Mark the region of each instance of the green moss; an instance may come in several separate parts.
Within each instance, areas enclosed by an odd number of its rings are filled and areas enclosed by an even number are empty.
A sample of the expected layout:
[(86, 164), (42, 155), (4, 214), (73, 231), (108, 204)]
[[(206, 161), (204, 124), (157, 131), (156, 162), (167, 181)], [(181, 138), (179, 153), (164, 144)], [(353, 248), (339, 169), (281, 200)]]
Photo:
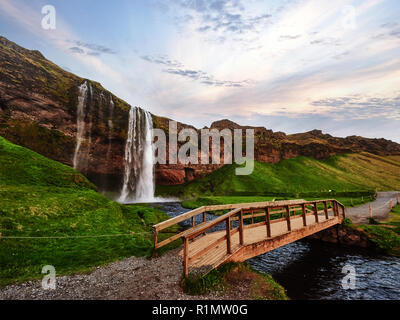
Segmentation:
[(359, 227), (366, 232), (371, 240), (373, 241), (382, 252), (386, 254), (400, 256), (400, 236), (393, 231), (387, 228), (377, 225), (363, 225)]
[(12, 120), (10, 119), (4, 119), (0, 123), (0, 135), (17, 144), (35, 151), (47, 157), (57, 161), (62, 161), (66, 162), (68, 158), (68, 155), (72, 154), (75, 147), (75, 139), (67, 136), (56, 130), (51, 130), (40, 126), (33, 122)]
[[(0, 137), (0, 230), (2, 237), (0, 244), (0, 286), (42, 277), (41, 270), (44, 265), (54, 265), (58, 275), (89, 271), (93, 267), (131, 256), (151, 255), (153, 250), (152, 235), (152, 225), (169, 218), (164, 212), (145, 205), (135, 205), (125, 206), (112, 201), (96, 192), (93, 185), (83, 176), (69, 167), (48, 159), (30, 150), (14, 145)], [(68, 237), (56, 239), (15, 239), (7, 237)], [(124, 236), (98, 237), (104, 235), (120, 235)], [(175, 231), (171, 230), (169, 236)]]
[[(235, 170), (237, 165), (227, 165), (216, 171), (202, 178), (180, 186), (166, 187), (158, 187), (158, 194), (174, 194), (186, 199), (211, 196), (265, 196), (284, 195), (288, 197), (294, 197), (298, 194), (302, 197), (340, 197), (349, 198), (349, 205), (353, 196), (353, 206), (368, 201), (376, 189), (385, 190), (400, 189), (400, 164), (386, 161), (384, 157), (379, 157), (363, 153), (335, 156), (323, 161), (305, 157), (300, 157), (284, 160), (276, 164), (255, 162), (254, 172), (247, 176), (237, 176)], [(364, 202), (360, 199), (364, 195)]]
[(184, 289), (188, 294), (197, 295), (203, 295), (217, 291), (229, 294), (235, 294), (235, 290), (237, 290), (238, 286), (245, 286), (248, 290), (247, 295), (247, 299), (275, 300), (287, 300), (288, 298), (283, 287), (276, 283), (272, 277), (254, 270), (246, 263), (238, 263), (231, 262), (224, 264), (203, 276), (197, 277), (190, 276), (184, 279), (183, 282)]
[(353, 223), (351, 219), (349, 218), (345, 218), (344, 220), (343, 218), (342, 225), (343, 227), (348, 228), (353, 226)]

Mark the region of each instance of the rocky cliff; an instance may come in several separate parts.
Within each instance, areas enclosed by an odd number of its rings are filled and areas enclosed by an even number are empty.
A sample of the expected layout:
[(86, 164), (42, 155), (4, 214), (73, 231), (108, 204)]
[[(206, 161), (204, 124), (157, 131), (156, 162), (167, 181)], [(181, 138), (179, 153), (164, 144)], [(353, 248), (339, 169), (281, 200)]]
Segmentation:
[[(89, 87), (85, 97), (83, 122), (85, 126), (83, 146), (85, 158), (79, 170), (103, 190), (115, 190), (121, 188), (124, 147), (126, 143), (130, 105), (120, 99), (102, 87), (99, 83), (79, 77), (62, 69), (44, 57), (40, 52), (23, 48), (0, 36), (0, 135), (14, 143), (24, 146), (52, 159), (72, 166), (77, 141), (78, 129), (77, 123), (79, 98), (81, 93), (79, 88), (85, 81)], [(383, 139), (368, 139), (360, 137), (336, 138), (316, 130), (306, 133), (294, 135), (287, 135), (281, 132), (274, 132), (262, 127), (251, 127), (241, 126), (228, 120), (222, 120), (212, 124), (210, 128), (221, 129), (254, 129), (256, 139), (255, 154), (258, 161), (275, 163), (281, 160), (302, 155), (323, 159), (335, 154), (341, 153), (365, 151), (380, 155), (400, 154), (400, 145)], [(221, 167), (221, 165), (188, 165), (168, 164), (156, 166), (156, 178), (158, 183), (167, 185), (184, 183), (203, 176)], [(168, 134), (169, 119), (152, 115), (154, 127), (162, 129)], [(178, 129), (193, 127), (178, 122)]]

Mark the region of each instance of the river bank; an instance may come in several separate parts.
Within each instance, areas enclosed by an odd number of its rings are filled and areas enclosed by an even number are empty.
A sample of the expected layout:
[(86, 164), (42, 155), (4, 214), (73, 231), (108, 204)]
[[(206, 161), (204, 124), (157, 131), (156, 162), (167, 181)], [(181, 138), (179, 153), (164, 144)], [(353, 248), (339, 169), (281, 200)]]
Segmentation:
[[(377, 254), (367, 248), (351, 247), (308, 239), (293, 243), (252, 259), (246, 264), (240, 264), (227, 270), (217, 270), (215, 274), (211, 273), (198, 282), (182, 283), (182, 261), (176, 249), (168, 252), (156, 258), (129, 258), (99, 267), (90, 273), (57, 277), (56, 290), (43, 290), (39, 280), (6, 287), (0, 290), (0, 299), (9, 300), (25, 299), (30, 300), (91, 300), (95, 299), (106, 300), (122, 299), (143, 300), (207, 300), (211, 299), (222, 300), (273, 299), (333, 299), (337, 300), (350, 299), (400, 299), (400, 290), (397, 285), (400, 281), (400, 258)], [(342, 288), (341, 281), (345, 275), (341, 272), (345, 265), (351, 265), (356, 269), (357, 279), (357, 289), (348, 291)], [(188, 210), (177, 203), (153, 204), (170, 216), (178, 215)]]
[[(376, 232), (371, 234), (371, 228), (380, 228), (391, 222), (386, 221), (382, 226), (365, 225), (361, 226), (353, 225), (347, 220), (343, 226), (325, 231), (325, 239), (314, 240), (310, 238), (296, 242), (249, 260), (251, 268), (264, 274), (271, 275), (273, 279), (285, 288), (290, 299), (333, 299), (337, 300), (350, 299), (400, 299), (400, 291), (398, 287), (400, 281), (400, 258), (389, 256), (383, 250), (379, 250), (379, 244), (387, 243), (387, 238), (377, 237)], [(357, 274), (357, 290), (344, 290), (340, 284), (345, 275), (342, 271), (347, 264), (355, 267)], [(189, 210), (177, 204), (170, 204), (164, 209), (167, 214), (174, 216), (174, 212), (181, 214)], [(396, 207), (391, 215), (392, 219), (397, 223), (400, 208)], [(339, 241), (327, 241), (336, 237), (339, 231)], [(327, 238), (329, 233), (331, 233), (331, 239)], [(212, 219), (211, 215), (208, 219)]]
[(287, 299), (284, 289), (270, 278), (253, 271), (241, 264), (219, 273), (219, 282), (212, 286), (212, 290), (203, 291), (195, 294), (192, 287), (191, 294), (186, 293), (182, 281), (182, 260), (176, 249), (159, 257), (150, 259), (133, 257), (112, 263), (106, 266), (96, 268), (94, 272), (84, 274), (56, 277), (56, 290), (43, 290), (41, 281), (32, 281), (16, 285), (12, 285), (0, 290), (0, 300), (234, 300), (269, 299)]

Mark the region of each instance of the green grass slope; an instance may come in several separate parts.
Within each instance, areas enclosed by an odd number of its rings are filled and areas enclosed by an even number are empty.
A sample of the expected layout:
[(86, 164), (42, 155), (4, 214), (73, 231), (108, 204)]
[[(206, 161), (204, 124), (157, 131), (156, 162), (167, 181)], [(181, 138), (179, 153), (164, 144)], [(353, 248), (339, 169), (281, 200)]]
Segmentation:
[[(86, 271), (93, 267), (129, 256), (141, 256), (149, 254), (152, 250), (151, 225), (168, 218), (163, 212), (141, 205), (124, 206), (109, 200), (96, 192), (95, 188), (86, 178), (69, 167), (53, 161), (27, 149), (14, 145), (0, 137), (0, 231), (2, 235), (0, 242), (0, 286), (16, 282), (42, 277), (41, 272), (43, 265), (53, 265), (58, 275)], [(17, 239), (8, 237), (67, 237), (58, 239), (52, 238), (36, 239), (38, 238)], [(110, 236), (108, 235), (128, 234), (128, 236)]]
[(312, 196), (331, 194), (333, 195), (381, 190), (400, 190), (400, 163), (396, 158), (382, 157), (366, 153), (335, 156), (323, 161), (305, 157), (300, 157), (284, 160), (276, 164), (255, 162), (254, 172), (247, 176), (236, 176), (234, 165), (228, 165), (213, 173), (203, 178), (181, 186), (165, 187), (160, 187), (158, 191), (161, 194), (166, 193), (178, 195), (185, 198), (194, 198), (198, 196), (228, 196), (284, 195), (299, 196), (306, 194)]

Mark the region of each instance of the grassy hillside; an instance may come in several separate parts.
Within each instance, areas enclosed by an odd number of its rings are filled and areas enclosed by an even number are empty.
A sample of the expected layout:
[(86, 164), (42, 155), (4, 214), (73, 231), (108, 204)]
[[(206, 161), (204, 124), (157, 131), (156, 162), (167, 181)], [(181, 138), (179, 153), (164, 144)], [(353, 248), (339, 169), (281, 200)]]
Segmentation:
[(179, 195), (187, 199), (203, 196), (231, 196), (284, 195), (298, 197), (302, 196), (337, 195), (343, 196), (348, 193), (354, 194), (379, 190), (400, 190), (400, 163), (396, 157), (382, 157), (366, 153), (353, 154), (334, 156), (325, 161), (320, 161), (312, 158), (300, 157), (284, 160), (276, 164), (272, 164), (255, 162), (254, 172), (248, 176), (236, 176), (235, 171), (235, 166), (225, 166), (219, 170), (203, 178), (181, 186), (162, 187), (158, 190), (160, 194), (167, 193)]
[[(42, 277), (41, 272), (43, 265), (54, 265), (57, 275), (90, 270), (93, 266), (101, 265), (128, 256), (140, 256), (149, 254), (152, 250), (151, 225), (167, 218), (164, 213), (146, 206), (124, 206), (109, 200), (95, 191), (95, 187), (84, 177), (71, 168), (48, 159), (25, 148), (14, 145), (0, 137), (0, 231), (2, 235), (0, 242), (0, 286), (14, 282)], [(7, 237), (68, 237), (59, 239), (52, 238), (46, 239), (29, 238), (17, 239)], [(126, 233), (128, 236), (114, 236)]]

